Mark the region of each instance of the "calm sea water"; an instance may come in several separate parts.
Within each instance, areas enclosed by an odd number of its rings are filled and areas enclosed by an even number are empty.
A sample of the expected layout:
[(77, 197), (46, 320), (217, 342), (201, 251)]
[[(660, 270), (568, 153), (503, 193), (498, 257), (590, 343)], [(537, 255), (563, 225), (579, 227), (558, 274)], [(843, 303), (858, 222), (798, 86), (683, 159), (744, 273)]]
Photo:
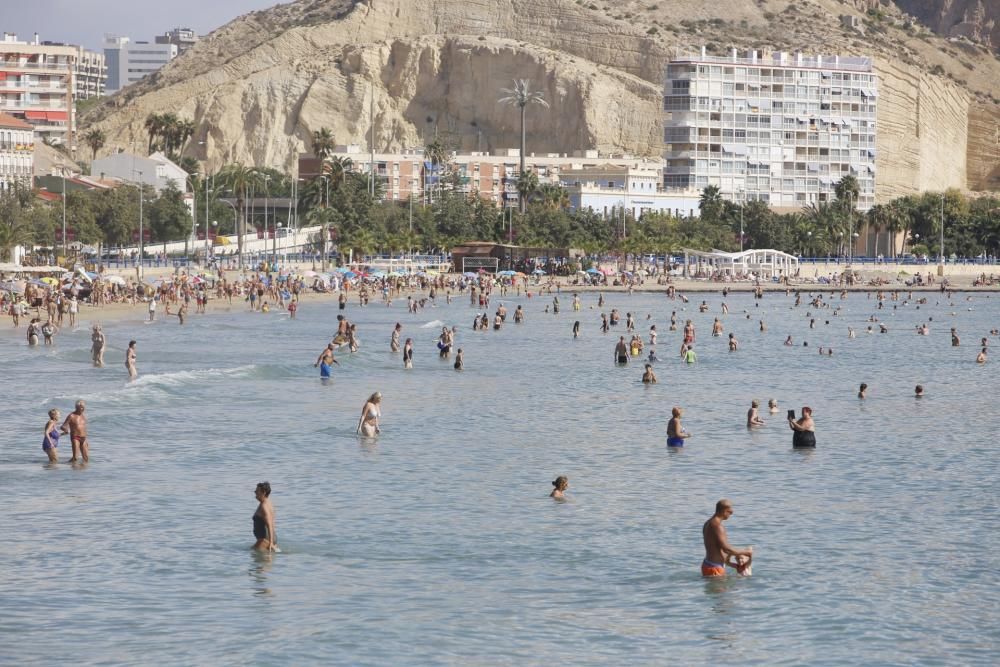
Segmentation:
[[(659, 386), (640, 384), (641, 366), (612, 367), (613, 335), (601, 336), (595, 294), (584, 295), (584, 312), (573, 313), (565, 290), (559, 316), (542, 312), (551, 297), (503, 300), (527, 308), (526, 324), (475, 333), (467, 297), (408, 315), (403, 304), (347, 309), (361, 334), (361, 351), (342, 355), (332, 385), (322, 386), (312, 363), (335, 328), (336, 305), (307, 303), (296, 320), (235, 310), (146, 325), (140, 318), (108, 326), (108, 368), (90, 368), (87, 330), (62, 333), (55, 348), (28, 349), (21, 333), (0, 336), (0, 366), (5, 382), (0, 465), (4, 494), (0, 662), (7, 664), (549, 664), (994, 664), (1000, 640), (998, 493), (996, 358), (982, 368), (974, 363), (978, 339), (1000, 323), (1000, 297), (977, 296), (882, 311), (888, 335), (863, 333), (876, 302), (861, 293), (818, 313), (815, 331), (789, 297), (769, 294), (757, 307), (751, 297), (730, 295), (724, 325), (742, 341), (736, 354), (708, 333), (722, 296), (708, 295), (709, 314), (658, 295), (607, 295), (608, 306), (636, 313), (644, 338), (651, 322), (659, 329)], [(700, 527), (720, 497), (732, 498), (736, 513), (727, 525), (732, 543), (755, 545), (754, 577), (702, 580)], [(69, 412), (76, 398), (88, 400), (93, 458), (89, 467), (46, 466), (39, 442), (49, 407)], [(271, 482), (282, 554), (264, 558), (249, 552), (255, 483)], [(793, 451), (784, 411), (813, 405), (820, 445), (814, 453)], [(467, 369), (460, 374), (436, 357), (434, 320), (458, 326)], [(382, 437), (367, 443), (353, 434), (363, 400), (376, 389), (384, 392)], [(666, 331), (672, 309), (698, 326), (699, 363), (688, 367), (675, 359), (681, 333)], [(665, 427), (673, 404), (686, 407), (685, 426), (695, 434), (680, 453), (665, 449)], [(744, 415), (752, 399), (778, 398), (782, 411), (757, 432), (747, 433)], [(391, 327), (398, 320), (416, 344), (414, 371), (387, 350)], [(127, 384), (122, 359), (128, 338), (138, 339), (140, 379)], [(549, 500), (550, 481), (562, 473), (570, 478), (569, 503)], [(930, 337), (916, 336), (912, 327), (933, 317)], [(957, 325), (964, 345), (951, 348), (948, 327)], [(854, 398), (860, 381), (871, 387), (867, 401)], [(570, 337), (574, 318), (582, 322), (583, 338)], [(917, 382), (927, 387), (922, 401), (911, 396)], [(834, 346), (833, 357), (819, 357), (818, 346)]]

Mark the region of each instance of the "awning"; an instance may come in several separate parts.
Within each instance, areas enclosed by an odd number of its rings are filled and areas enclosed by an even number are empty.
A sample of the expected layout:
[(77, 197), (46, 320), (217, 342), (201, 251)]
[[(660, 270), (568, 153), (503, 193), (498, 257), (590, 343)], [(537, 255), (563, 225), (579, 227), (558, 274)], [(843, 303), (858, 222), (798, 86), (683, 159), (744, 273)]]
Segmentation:
[(38, 111), (29, 111), (31, 110), (25, 112), (25, 116), (27, 119), (40, 120), (46, 120), (47, 116), (46, 112)]
[(798, 116), (800, 117), (797, 117), (798, 122), (803, 123), (808, 123), (810, 118), (802, 116)]
[(62, 111), (51, 111), (49, 112), (45, 112), (45, 115), (48, 120), (55, 121), (64, 121), (68, 120), (68, 112)]
[(747, 105), (751, 107), (758, 107), (758, 109), (761, 105), (761, 101), (758, 99), (747, 99)]
[(7, 78), (7, 73), (5, 72), (0, 72), (0, 81), (6, 80)]
[(820, 166), (819, 164), (814, 163), (811, 163), (807, 164), (807, 170), (813, 172), (819, 172)]

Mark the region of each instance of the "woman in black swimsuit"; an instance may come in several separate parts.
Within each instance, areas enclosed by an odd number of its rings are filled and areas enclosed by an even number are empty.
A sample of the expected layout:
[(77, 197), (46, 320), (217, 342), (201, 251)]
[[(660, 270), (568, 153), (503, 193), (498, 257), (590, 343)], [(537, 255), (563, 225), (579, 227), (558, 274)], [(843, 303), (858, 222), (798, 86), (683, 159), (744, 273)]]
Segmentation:
[(252, 518), (253, 522), (253, 533), (256, 540), (253, 549), (261, 551), (277, 551), (276, 535), (274, 517), (274, 509), (269, 499), (271, 488), (269, 482), (261, 482), (256, 486), (255, 496), (259, 504)]

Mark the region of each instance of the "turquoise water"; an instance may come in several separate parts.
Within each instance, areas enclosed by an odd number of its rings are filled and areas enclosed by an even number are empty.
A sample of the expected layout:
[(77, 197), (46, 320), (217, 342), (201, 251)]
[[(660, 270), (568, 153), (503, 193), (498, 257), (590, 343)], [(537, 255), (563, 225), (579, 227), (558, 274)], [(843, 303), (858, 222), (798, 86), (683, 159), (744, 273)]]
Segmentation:
[[(307, 302), (294, 322), (279, 313), (222, 312), (146, 325), (139, 307), (132, 321), (106, 325), (108, 368), (90, 368), (88, 331), (61, 334), (54, 349), (28, 349), (21, 331), (0, 336), (0, 368), (6, 380), (0, 460), (5, 499), (0, 662), (7, 664), (547, 664), (992, 664), (1000, 643), (997, 510), (996, 357), (982, 368), (974, 363), (978, 339), (1000, 324), (1000, 298), (983, 295), (882, 311), (889, 334), (863, 334), (876, 303), (861, 293), (818, 313), (815, 331), (790, 297), (769, 294), (757, 308), (750, 296), (730, 295), (724, 324), (742, 343), (736, 354), (708, 333), (722, 296), (708, 294), (709, 313), (659, 295), (607, 294), (608, 305), (636, 313), (643, 336), (654, 321), (659, 332), (658, 386), (640, 384), (641, 366), (613, 367), (614, 335), (601, 336), (595, 294), (583, 295), (584, 312), (574, 314), (563, 291), (561, 315), (541, 312), (550, 299), (502, 299), (527, 308), (526, 324), (475, 333), (467, 297), (408, 315), (404, 303), (347, 308), (363, 344), (356, 355), (343, 354), (331, 385), (322, 386), (312, 363), (335, 328), (335, 304)], [(727, 524), (732, 543), (755, 545), (754, 577), (709, 581), (700, 578), (701, 526), (721, 496), (732, 499), (736, 513)], [(93, 459), (89, 467), (47, 466), (39, 443), (48, 408), (70, 411), (76, 398), (88, 400)], [(254, 485), (271, 482), (282, 554), (266, 557), (250, 553)], [(814, 408), (819, 448), (814, 452), (793, 451), (784, 412), (807, 404)], [(437, 321), (458, 325), (467, 368), (460, 374), (436, 357)], [(371, 443), (353, 434), (363, 401), (375, 389), (383, 391), (383, 435)], [(667, 331), (671, 309), (698, 326), (699, 364), (689, 367), (675, 359), (681, 333)], [(692, 437), (683, 452), (664, 448), (666, 423), (672, 405), (682, 405)], [(414, 371), (387, 350), (391, 327), (398, 320), (416, 344)], [(750, 400), (774, 397), (782, 411), (750, 434), (743, 425)], [(128, 338), (138, 339), (140, 379), (129, 385), (122, 362)], [(550, 501), (551, 479), (568, 475), (570, 503)], [(916, 336), (912, 327), (932, 317), (930, 337)], [(961, 348), (948, 344), (951, 325), (964, 337)], [(854, 397), (861, 381), (870, 385), (867, 401)], [(583, 338), (570, 337), (573, 319), (581, 319)], [(819, 345), (835, 347), (832, 358), (816, 354)], [(926, 398), (912, 398), (916, 383), (926, 386)]]

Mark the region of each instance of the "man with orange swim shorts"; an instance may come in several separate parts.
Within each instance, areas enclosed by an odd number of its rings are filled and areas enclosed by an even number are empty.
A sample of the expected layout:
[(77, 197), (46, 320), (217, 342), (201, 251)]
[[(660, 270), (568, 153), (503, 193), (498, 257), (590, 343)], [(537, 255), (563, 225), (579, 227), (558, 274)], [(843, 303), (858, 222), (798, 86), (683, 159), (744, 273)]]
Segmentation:
[(730, 557), (738, 557), (742, 556), (746, 558), (745, 565), (748, 566), (752, 560), (752, 550), (737, 550), (729, 544), (723, 522), (732, 516), (733, 508), (730, 500), (722, 499), (717, 502), (714, 515), (703, 526), (703, 536), (705, 548), (705, 557), (701, 566), (701, 574), (706, 577), (716, 577), (725, 575), (725, 566)]

